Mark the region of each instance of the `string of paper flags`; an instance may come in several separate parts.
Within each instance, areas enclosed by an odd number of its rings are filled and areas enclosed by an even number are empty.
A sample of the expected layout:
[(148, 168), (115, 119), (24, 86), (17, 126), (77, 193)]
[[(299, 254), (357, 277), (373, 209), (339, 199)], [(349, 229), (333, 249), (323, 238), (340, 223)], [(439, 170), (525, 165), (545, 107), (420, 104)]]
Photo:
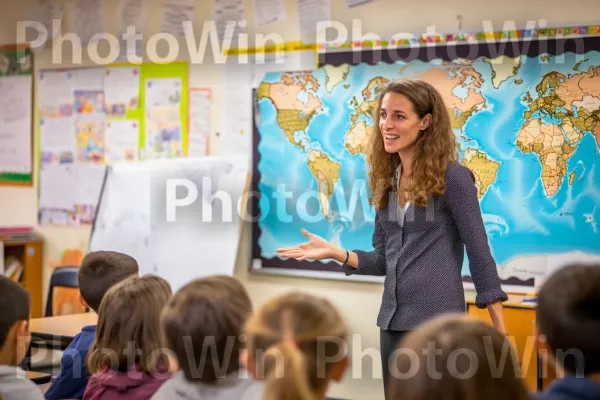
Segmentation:
[(434, 44), (455, 44), (510, 40), (545, 38), (548, 39), (561, 39), (575, 37), (596, 36), (600, 35), (600, 25), (583, 25), (576, 26), (549, 28), (523, 29), (500, 31), (453, 33), (427, 33), (410, 37), (391, 39), (340, 42), (319, 43), (317, 46), (319, 51), (324, 51), (332, 49), (375, 48), (379, 47), (408, 46)]

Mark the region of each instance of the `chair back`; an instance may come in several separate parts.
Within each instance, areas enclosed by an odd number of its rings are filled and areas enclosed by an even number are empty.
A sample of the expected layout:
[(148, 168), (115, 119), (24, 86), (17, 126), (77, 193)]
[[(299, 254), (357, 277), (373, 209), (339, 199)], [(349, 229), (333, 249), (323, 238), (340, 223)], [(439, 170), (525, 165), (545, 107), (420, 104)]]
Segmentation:
[(72, 288), (79, 289), (78, 280), (78, 276), (79, 266), (61, 266), (54, 269), (51, 277), (48, 292), (48, 296), (46, 306), (45, 316), (48, 317), (53, 315), (53, 309), (54, 287), (59, 287)]

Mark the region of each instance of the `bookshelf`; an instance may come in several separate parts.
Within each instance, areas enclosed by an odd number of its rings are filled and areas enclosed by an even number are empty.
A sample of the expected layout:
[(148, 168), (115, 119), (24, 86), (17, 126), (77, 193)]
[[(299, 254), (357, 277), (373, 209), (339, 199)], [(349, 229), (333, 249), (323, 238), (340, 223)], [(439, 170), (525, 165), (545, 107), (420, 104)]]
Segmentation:
[[(4, 273), (12, 271), (14, 272), (10, 275), (14, 278), (28, 291), (31, 297), (31, 318), (38, 318), (43, 317), (43, 240), (38, 234), (28, 229), (21, 229), (17, 230), (7, 229), (0, 229), (0, 240), (3, 244), (4, 262)], [(6, 260), (15, 260), (21, 265), (17, 266), (10, 262), (6, 263)]]

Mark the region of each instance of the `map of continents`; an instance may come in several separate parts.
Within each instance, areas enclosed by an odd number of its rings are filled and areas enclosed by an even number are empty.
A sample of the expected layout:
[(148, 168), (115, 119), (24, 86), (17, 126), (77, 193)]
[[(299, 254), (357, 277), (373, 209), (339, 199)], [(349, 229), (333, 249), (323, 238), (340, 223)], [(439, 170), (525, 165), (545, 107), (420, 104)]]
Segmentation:
[[(259, 246), (264, 258), (275, 258), (277, 247), (293, 245), (303, 241), (300, 230), (305, 228), (345, 248), (371, 249), (374, 213), (367, 201), (367, 170), (365, 154), (374, 121), (372, 117), (379, 91), (391, 80), (402, 78), (419, 78), (431, 83), (442, 93), (461, 151), (461, 163), (473, 171), (491, 248), (502, 278), (507, 283), (536, 285), (561, 255), (571, 257), (600, 256), (600, 238), (597, 225), (600, 200), (600, 177), (596, 169), (600, 142), (600, 54), (591, 52), (584, 55), (565, 54), (558, 60), (550, 56), (444, 61), (365, 65), (326, 66), (317, 70), (268, 74), (257, 90), (260, 112), (258, 170), (260, 174), (261, 212)], [(468, 257), (462, 272), (469, 277)], [(284, 196), (282, 189), (292, 193)]]

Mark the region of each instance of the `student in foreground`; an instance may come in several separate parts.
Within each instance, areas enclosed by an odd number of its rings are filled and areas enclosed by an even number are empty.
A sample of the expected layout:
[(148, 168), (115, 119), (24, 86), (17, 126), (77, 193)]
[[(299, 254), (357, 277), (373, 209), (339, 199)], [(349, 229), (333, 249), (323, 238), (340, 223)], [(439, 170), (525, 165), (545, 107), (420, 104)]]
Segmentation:
[[(78, 279), (81, 303), (98, 313), (101, 302), (106, 292), (114, 285), (128, 278), (139, 274), (138, 262), (133, 258), (125, 254), (111, 251), (98, 251), (87, 254), (84, 258), (79, 268)], [(45, 394), (46, 400), (72, 399), (82, 399), (90, 374), (85, 365), (85, 360), (96, 335), (96, 325), (84, 326), (80, 333), (75, 337), (63, 354), (61, 361), (61, 371)]]
[(338, 311), (327, 299), (297, 292), (293, 292), (272, 299), (264, 304), (250, 320), (246, 328), (247, 338), (247, 351), (243, 357), (245, 366), (254, 378), (264, 380), (265, 384), (264, 400), (326, 400), (330, 382), (340, 381), (344, 376), (348, 363), (346, 343), (348, 334), (346, 325)]
[(250, 299), (244, 287), (236, 278), (227, 276), (213, 276), (195, 280), (182, 287), (174, 296), (164, 311), (161, 320), (164, 343), (178, 363), (178, 370), (173, 377), (162, 386), (154, 396), (152, 400), (255, 400), (262, 399), (262, 384), (247, 378), (244, 370), (240, 366), (240, 353), (243, 347), (242, 335), (244, 326), (252, 311)]
[(434, 400), (438, 399), (451, 400), (479, 399), (486, 400), (528, 400), (532, 398), (520, 376), (519, 363), (514, 349), (506, 338), (490, 325), (483, 321), (461, 314), (450, 313), (433, 319), (425, 323), (407, 335), (398, 345), (390, 368), (389, 385), (387, 398), (395, 400)]
[(159, 325), (160, 314), (172, 296), (171, 288), (167, 281), (155, 275), (147, 275), (128, 279), (112, 287), (105, 296), (100, 306), (96, 340), (90, 349), (86, 362), (89, 370), (92, 374), (83, 397), (84, 400), (118, 400), (122, 399), (135, 400), (149, 399), (169, 377), (169, 360), (161, 348)]
[(583, 400), (600, 399), (600, 264), (590, 265), (580, 265), (574, 264), (562, 268), (549, 277), (538, 293), (537, 316), (537, 345), (540, 356), (550, 365), (555, 365), (558, 379), (552, 382), (546, 391), (538, 394), (538, 400), (564, 400), (579, 399)]
[(25, 356), (31, 339), (29, 330), (30, 298), (25, 289), (5, 276), (0, 275), (0, 399), (7, 400), (43, 400), (43, 394), (38, 386), (25, 377), (25, 373), (18, 366)]

